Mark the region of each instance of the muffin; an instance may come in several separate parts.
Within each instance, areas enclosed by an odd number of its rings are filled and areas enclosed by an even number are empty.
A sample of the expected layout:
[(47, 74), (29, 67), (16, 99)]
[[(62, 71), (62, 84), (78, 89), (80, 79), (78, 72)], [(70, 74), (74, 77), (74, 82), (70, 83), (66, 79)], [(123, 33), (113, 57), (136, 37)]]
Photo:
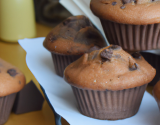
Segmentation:
[(87, 116), (98, 119), (102, 119), (115, 120), (122, 119), (133, 116), (138, 112), (141, 101), (147, 85), (155, 76), (156, 70), (147, 62), (144, 59), (140, 54), (136, 53), (131, 55), (126, 52), (119, 46), (115, 45), (110, 46), (106, 47), (99, 50), (92, 51), (91, 53), (86, 53), (79, 59), (67, 66), (64, 72), (64, 77), (66, 81), (70, 84), (73, 90), (75, 96), (78, 103), (79, 109), (81, 113)]
[(70, 17), (51, 30), (49, 34), (46, 37), (43, 43), (44, 47), (51, 52), (56, 72), (59, 76), (63, 76), (64, 69), (65, 69), (67, 65), (76, 60), (83, 54), (92, 50), (98, 49), (103, 47), (106, 46), (106, 43), (104, 39), (97, 29), (95, 29), (93, 25), (89, 20), (87, 17), (80, 15), (82, 16), (74, 16)]
[(16, 94), (19, 91), (24, 87), (25, 83), (25, 78), (24, 76), (19, 69), (5, 61), (0, 58), (0, 125), (3, 125), (8, 119), (13, 105), (15, 100)]
[(145, 50), (156, 49), (160, 48), (160, 1), (158, 0), (107, 0), (91, 0), (90, 7), (92, 11), (95, 15), (99, 17), (106, 36), (110, 44), (116, 44), (122, 46), (122, 48), (128, 51), (138, 51)]
[(156, 84), (153, 89), (153, 95), (155, 98), (158, 104), (160, 110), (160, 79)]

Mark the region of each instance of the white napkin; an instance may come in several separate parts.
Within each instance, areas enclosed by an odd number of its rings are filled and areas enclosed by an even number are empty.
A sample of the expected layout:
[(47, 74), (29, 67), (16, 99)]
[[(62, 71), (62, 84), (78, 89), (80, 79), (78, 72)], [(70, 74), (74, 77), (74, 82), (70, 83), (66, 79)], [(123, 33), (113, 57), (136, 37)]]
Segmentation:
[(46, 94), (52, 105), (57, 113), (67, 120), (70, 125), (160, 125), (160, 114), (157, 103), (156, 102), (154, 98), (147, 92), (145, 92), (140, 108), (138, 112), (135, 116), (121, 120), (112, 121), (106, 120), (99, 120), (87, 117), (83, 115), (78, 111), (77, 104), (72, 91), (70, 85), (66, 83), (63, 79), (55, 74), (55, 70), (53, 64), (50, 52), (46, 50), (43, 46), (43, 42), (44, 38), (35, 38), (33, 39), (25, 39), (17, 41), (19, 42), (19, 43), (27, 53), (26, 58), (26, 62), (29, 68), (37, 80), (44, 89), (46, 92)]

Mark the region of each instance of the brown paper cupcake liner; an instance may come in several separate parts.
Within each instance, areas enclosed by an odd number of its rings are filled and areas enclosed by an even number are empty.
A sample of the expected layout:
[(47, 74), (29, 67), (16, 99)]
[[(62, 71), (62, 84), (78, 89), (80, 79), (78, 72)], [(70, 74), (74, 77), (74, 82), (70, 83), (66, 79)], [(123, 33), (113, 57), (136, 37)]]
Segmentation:
[(160, 79), (160, 55), (157, 55), (152, 53), (144, 52), (140, 52), (141, 54), (150, 65), (156, 69), (156, 74), (154, 78), (148, 85), (154, 86)]
[(16, 93), (12, 94), (11, 94), (7, 96), (1, 97), (0, 98), (0, 125), (3, 125), (8, 119), (12, 109), (16, 95)]
[(105, 120), (106, 119), (111, 120), (115, 120), (122, 119), (130, 117), (134, 115), (138, 112), (141, 102), (143, 96), (146, 88), (147, 86), (147, 84), (144, 85), (139, 87), (137, 87), (123, 90), (115, 91), (108, 90), (104, 91), (86, 90), (77, 88), (73, 86), (72, 85), (72, 89), (77, 100), (80, 112), (85, 115), (93, 118)]
[(71, 63), (75, 61), (82, 56), (78, 55), (59, 55), (54, 53), (50, 53), (52, 54), (53, 63), (54, 63), (55, 70), (57, 74), (58, 75), (62, 77), (63, 77), (63, 73), (66, 67)]
[(112, 44), (120, 45), (124, 50), (129, 51), (138, 51), (147, 50), (156, 49), (160, 48), (160, 24), (141, 25), (140, 25), (122, 24), (113, 22), (106, 20), (101, 19), (101, 23), (103, 27), (104, 31), (109, 43)]

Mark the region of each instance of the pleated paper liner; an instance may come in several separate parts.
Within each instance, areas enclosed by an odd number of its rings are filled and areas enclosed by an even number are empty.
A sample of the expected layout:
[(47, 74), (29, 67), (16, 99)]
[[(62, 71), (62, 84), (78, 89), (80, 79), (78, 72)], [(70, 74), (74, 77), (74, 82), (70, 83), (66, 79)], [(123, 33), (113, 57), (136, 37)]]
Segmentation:
[(14, 103), (16, 95), (16, 93), (12, 94), (11, 94), (7, 96), (1, 97), (0, 98), (0, 125), (2, 125), (7, 121), (9, 117)]
[(61, 55), (53, 53), (52, 54), (51, 52), (53, 61), (55, 69), (55, 70), (57, 74), (58, 75), (62, 77), (63, 77), (63, 73), (66, 67), (71, 63), (75, 61), (82, 56), (78, 55)]
[(160, 79), (160, 55), (152, 54), (154, 53), (145, 52), (141, 52), (141, 54), (150, 65), (156, 69), (156, 74), (154, 78), (148, 85), (154, 86)]
[(101, 19), (101, 23), (103, 27), (105, 34), (110, 44), (120, 45), (124, 50), (129, 51), (138, 51), (147, 50), (156, 49), (160, 48), (160, 24), (141, 25), (137, 25), (123, 24), (113, 22), (106, 20)]
[(82, 114), (87, 116), (90, 117), (98, 119), (107, 120), (105, 119), (111, 120), (115, 120), (122, 119), (130, 117), (134, 115), (138, 112), (140, 106), (147, 84), (146, 84), (139, 87), (138, 87), (127, 89), (117, 91), (113, 91), (109, 90), (104, 91), (86, 90), (77, 88), (73, 86), (72, 85), (72, 89), (76, 98), (79, 108), (79, 109)]

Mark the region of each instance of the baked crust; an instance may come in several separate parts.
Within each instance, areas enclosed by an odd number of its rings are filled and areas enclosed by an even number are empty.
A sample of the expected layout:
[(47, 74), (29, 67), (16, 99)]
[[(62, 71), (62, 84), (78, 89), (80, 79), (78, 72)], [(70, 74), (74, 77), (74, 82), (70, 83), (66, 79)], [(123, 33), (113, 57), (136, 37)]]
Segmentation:
[(0, 58), (0, 97), (9, 95), (10, 94), (15, 93), (21, 90), (24, 86), (26, 82), (25, 81), (25, 77), (19, 69), (5, 61)]
[(65, 80), (70, 84), (76, 87), (85, 89), (98, 90), (120, 90), (132, 88), (144, 85), (144, 84), (148, 84), (154, 77), (156, 73), (156, 70), (146, 61), (145, 61), (143, 57), (137, 53), (133, 54), (132, 56), (126, 52), (119, 46), (115, 47), (111, 45), (111, 46), (106, 47), (99, 50), (92, 51), (91, 53), (87, 53), (82, 56), (81, 58), (72, 63), (66, 68), (64, 72)]
[(50, 32), (46, 37), (43, 43), (44, 47), (48, 50), (55, 53), (65, 55), (81, 55), (89, 51), (89, 49), (93, 48), (94, 47), (100, 48), (106, 46), (106, 43), (104, 39), (97, 29), (95, 29), (93, 25), (89, 20), (88, 18), (82, 15), (78, 16), (72, 16), (65, 20), (54, 28)]
[[(91, 0), (90, 7), (93, 13), (97, 16), (102, 19), (108, 20), (119, 23), (125, 24), (144, 25), (158, 23), (160, 23), (160, 1), (156, 1), (152, 2), (149, 0), (135, 0), (136, 2), (129, 0), (132, 2), (128, 3), (124, 3), (120, 0)], [(114, 6), (113, 2), (117, 2), (116, 3)]]

